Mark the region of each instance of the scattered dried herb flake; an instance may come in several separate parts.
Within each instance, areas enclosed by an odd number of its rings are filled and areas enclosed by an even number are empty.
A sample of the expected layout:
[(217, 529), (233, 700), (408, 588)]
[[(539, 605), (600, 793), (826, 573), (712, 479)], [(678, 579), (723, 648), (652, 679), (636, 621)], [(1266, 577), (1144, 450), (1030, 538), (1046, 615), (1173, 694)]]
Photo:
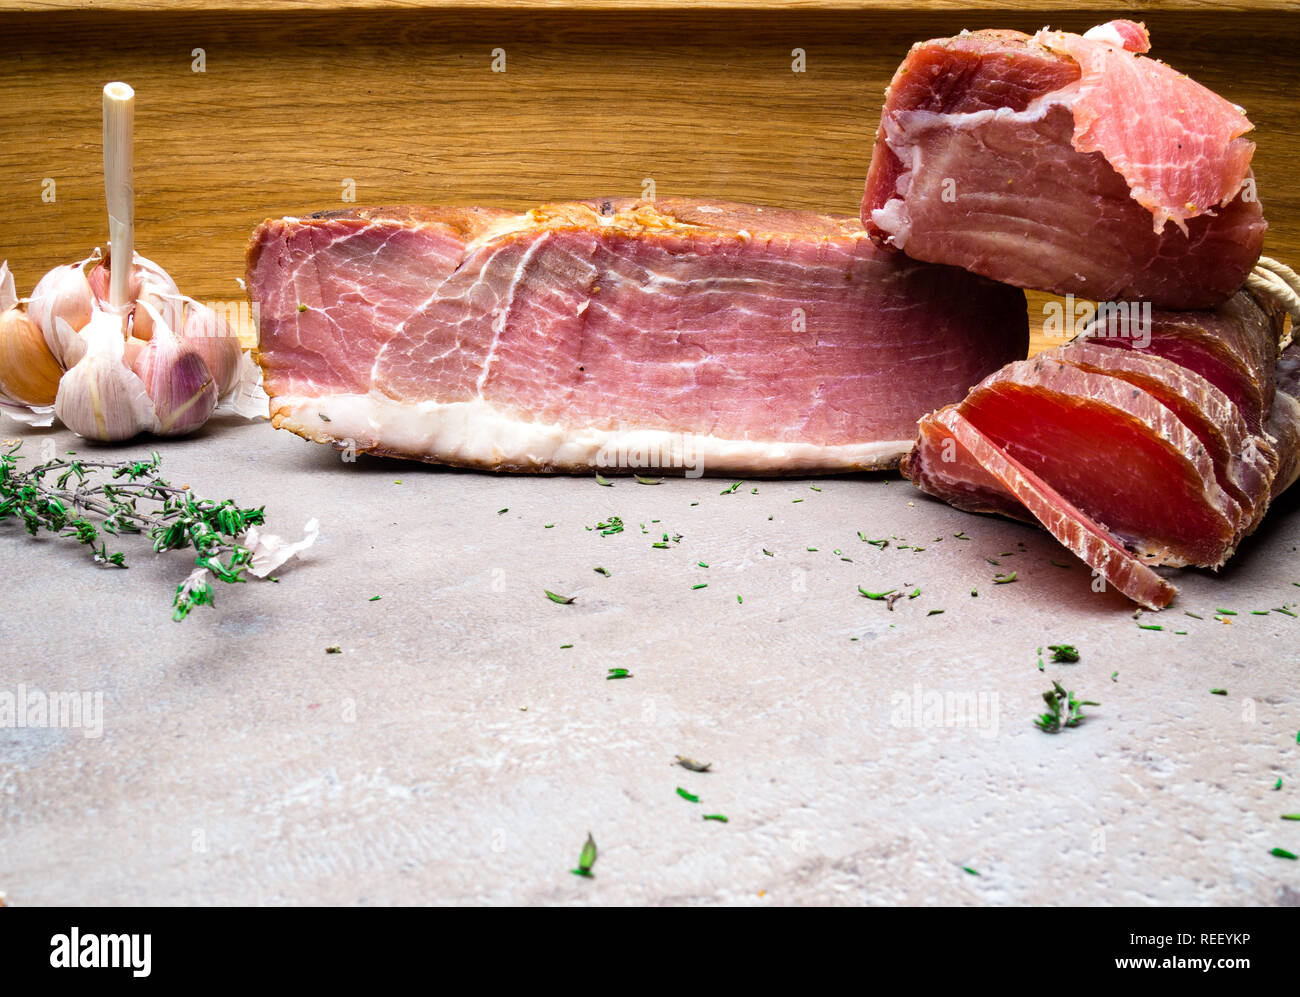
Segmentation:
[(593, 876), (592, 870), (597, 858), (597, 846), (590, 831), (582, 848), (576, 868), (569, 870), (575, 875), (589, 878)]
[(676, 764), (690, 771), (698, 773), (705, 773), (710, 771), (711, 767), (711, 763), (703, 763), (687, 756), (675, 755)]

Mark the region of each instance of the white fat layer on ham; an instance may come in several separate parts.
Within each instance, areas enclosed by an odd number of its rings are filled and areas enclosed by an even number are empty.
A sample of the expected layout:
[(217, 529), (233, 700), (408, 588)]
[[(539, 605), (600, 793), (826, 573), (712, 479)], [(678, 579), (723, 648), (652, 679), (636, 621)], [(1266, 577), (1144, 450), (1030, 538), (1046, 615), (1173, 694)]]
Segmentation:
[[(912, 445), (912, 439), (827, 445), (794, 442), (728, 439), (706, 434), (644, 429), (610, 430), (520, 420), (481, 398), (460, 402), (400, 402), (375, 390), (366, 394), (340, 394), (322, 398), (279, 396), (270, 403), (276, 425), (322, 442), (352, 444), (359, 450), (375, 449), (438, 461), (526, 469), (633, 471), (684, 470), (687, 474), (740, 473), (839, 472), (892, 466)], [(632, 463), (644, 457), (654, 463)]]
[[(1121, 49), (1125, 48), (1125, 39), (1116, 26), (1115, 22), (1109, 22), (1096, 26), (1083, 33), (1082, 37), (1089, 40), (1104, 42), (1111, 44)], [(1035, 35), (1035, 40), (1039, 40), (1048, 33), (1044, 30)]]

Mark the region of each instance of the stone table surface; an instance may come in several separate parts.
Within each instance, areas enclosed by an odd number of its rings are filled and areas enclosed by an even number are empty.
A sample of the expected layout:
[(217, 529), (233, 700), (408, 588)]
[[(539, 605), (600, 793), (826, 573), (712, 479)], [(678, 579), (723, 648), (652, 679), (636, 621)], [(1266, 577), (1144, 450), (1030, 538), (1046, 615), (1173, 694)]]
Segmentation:
[[(102, 693), (100, 724), (0, 727), (0, 886), (11, 904), (1298, 904), (1300, 864), (1271, 856), (1274, 846), (1300, 853), (1300, 825), (1279, 818), (1300, 809), (1300, 619), (1273, 611), (1300, 603), (1300, 513), (1287, 497), (1223, 572), (1180, 571), (1172, 609), (1134, 619), (1134, 606), (1113, 591), (1094, 593), (1089, 571), (1034, 527), (958, 512), (922, 496), (893, 474), (763, 482), (676, 478), (651, 487), (626, 478), (508, 477), (341, 455), (260, 424), (218, 419), (194, 439), (92, 448), (61, 431), (0, 426), (34, 458), (44, 449), (125, 456), (160, 450), (168, 477), (205, 495), (267, 505), (269, 531), (296, 538), (311, 516), (321, 521), (319, 542), (268, 581), (221, 587), (216, 606), (173, 624), (170, 595), (191, 566), (183, 552), (159, 555), (126, 541), (130, 570), (96, 568), (77, 545), (0, 525), (0, 695)], [(1079, 727), (1045, 735), (1032, 722), (1053, 679), (1099, 703)], [(593, 879), (569, 874), (589, 830), (600, 848)], [(1038, 665), (1040, 645), (1077, 644), (1079, 663)], [(915, 592), (892, 606), (861, 597), (858, 588)], [(678, 753), (712, 763), (703, 775), (673, 765)], [(628, 524), (620, 535), (587, 529), (614, 515)], [(576, 597), (570, 606), (548, 601), (544, 589)]]

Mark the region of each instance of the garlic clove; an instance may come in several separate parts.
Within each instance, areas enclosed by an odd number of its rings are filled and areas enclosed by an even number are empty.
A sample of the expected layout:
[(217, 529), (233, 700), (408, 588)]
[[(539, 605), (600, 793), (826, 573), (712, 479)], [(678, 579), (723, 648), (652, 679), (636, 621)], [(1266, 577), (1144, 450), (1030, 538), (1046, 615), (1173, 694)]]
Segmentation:
[(34, 407), (48, 406), (54, 403), (63, 369), (49, 348), (41, 330), (20, 308), (12, 307), (0, 314), (0, 396), (23, 405)]
[(197, 349), (204, 359), (216, 382), (219, 397), (226, 398), (238, 384), (240, 375), (240, 360), (242, 352), (238, 338), (226, 319), (210, 307), (191, 301), (185, 311), (185, 317), (182, 329), (182, 339)]
[[(218, 397), (216, 382), (199, 351), (175, 335), (155, 311), (154, 335), (139, 352), (133, 367), (153, 403), (156, 417), (153, 431), (160, 435), (182, 435), (193, 431), (205, 423), (217, 405)], [(144, 311), (152, 311), (146, 303)]]
[[(69, 369), (82, 359), (87, 351), (88, 339), (73, 329), (62, 317), (55, 317), (54, 322), (56, 333), (56, 337), (62, 345), (62, 357), (57, 357), (65, 370)], [(49, 337), (46, 337), (47, 347), (49, 343)], [(101, 314), (96, 310), (96, 315)]]
[[(172, 283), (158, 279), (151, 274), (146, 274), (133, 313), (131, 324), (131, 335), (146, 341), (153, 337), (157, 315), (166, 323), (169, 329), (178, 332), (182, 328), (184, 313), (184, 298)], [(151, 307), (143, 307), (145, 302)]]
[(71, 329), (72, 337), (90, 322), (94, 309), (95, 298), (86, 275), (79, 264), (59, 265), (45, 274), (37, 284), (28, 303), (28, 314), (42, 331), (51, 352), (64, 368), (70, 367), (77, 360), (65, 354), (70, 338), (60, 332), (59, 319)]
[[(156, 263), (136, 253), (128, 286), (133, 307), (131, 331), (136, 338), (147, 340), (153, 335), (153, 317), (148, 311), (134, 306), (145, 292), (149, 291), (158, 309), (158, 301), (180, 302), (181, 296), (176, 284), (163, 268)], [(90, 272), (89, 281), (96, 299), (105, 307), (110, 302), (111, 250)], [(180, 328), (178, 320), (172, 328)]]
[(33, 408), (45, 408), (53, 404), (62, 368), (50, 350), (41, 330), (24, 311), (19, 308), (15, 281), (5, 261), (0, 263), (0, 402)]
[(88, 439), (110, 442), (125, 440), (153, 427), (155, 419), (154, 408), (143, 383), (124, 363), (124, 342), (120, 333), (120, 320), (110, 313), (97, 310), (81, 334), (86, 343), (86, 353), (61, 379), (54, 405), (55, 413), (67, 428)]
[(124, 361), (128, 367), (134, 368), (135, 364), (140, 352), (146, 344), (146, 341), (138, 339), (134, 337), (128, 337), (124, 344)]
[[(111, 248), (109, 253), (105, 255), (89, 273), (88, 280), (97, 301), (107, 304), (110, 300), (111, 254)], [(132, 303), (138, 298), (141, 290), (144, 274), (137, 262), (128, 281), (129, 295)]]
[(75, 433), (86, 438), (106, 442), (126, 440), (152, 427), (153, 421), (152, 405), (140, 379), (118, 359), (101, 352), (88, 354), (64, 375), (60, 383), (55, 403), (55, 412), (62, 423)]

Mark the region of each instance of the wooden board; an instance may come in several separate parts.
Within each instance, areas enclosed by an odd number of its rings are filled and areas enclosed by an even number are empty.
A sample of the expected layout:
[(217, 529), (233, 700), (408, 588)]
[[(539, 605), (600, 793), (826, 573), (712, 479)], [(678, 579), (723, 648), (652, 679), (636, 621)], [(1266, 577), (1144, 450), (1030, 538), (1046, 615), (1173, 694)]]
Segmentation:
[[(1057, 3), (1001, 14), (934, 3), (899, 14), (876, 3), (762, 3), (743, 14), (719, 10), (726, 3), (617, 5), (592, 0), (568, 11), (540, 2), (518, 11), (468, 0), (373, 9), (366, 3), (307, 11), (265, 0), (251, 14), (186, 2), (159, 13), (148, 0), (112, 0), (113, 12), (65, 10), (66, 3), (0, 2), (0, 35), (11, 40), (0, 55), (0, 180), (13, 221), (0, 244), (24, 291), (51, 265), (79, 257), (104, 239), (98, 90), (113, 78), (137, 87), (137, 246), (168, 267), (188, 293), (204, 299), (237, 296), (247, 234), (263, 217), (343, 206), (347, 181), (354, 182), (357, 203), (488, 203), (520, 208), (548, 200), (604, 194), (639, 194), (649, 178), (659, 195), (701, 195), (856, 213), (884, 87), (912, 41), (981, 26), (1086, 28), (1107, 15), (1062, 11)], [(1230, 15), (1201, 2), (1145, 4), (1157, 55), (1247, 108), (1257, 127), (1256, 171), (1270, 224), (1269, 253), (1300, 260), (1300, 151), (1293, 142), (1293, 94), (1300, 91), (1300, 18), (1258, 9)], [(795, 49), (805, 51), (806, 72), (791, 71)], [(492, 71), (494, 50), (505, 50), (505, 72)], [(53, 180), (55, 200), (41, 199)]]
[[(896, 12), (902, 7), (925, 10), (988, 10), (1003, 12), (1009, 8), (1005, 0), (869, 0), (0, 0), (0, 12), (76, 10), (147, 12), (240, 11), (319, 11), (324, 8), (352, 11), (410, 9), (442, 11), (525, 10), (636, 11), (726, 10), (765, 11), (852, 11), (877, 10)], [(1159, 11), (1271, 11), (1300, 9), (1300, 0), (1137, 0), (1129, 5), (1130, 14)], [(1032, 0), (1017, 5), (1016, 10), (1075, 11), (1081, 9), (1078, 0)]]

